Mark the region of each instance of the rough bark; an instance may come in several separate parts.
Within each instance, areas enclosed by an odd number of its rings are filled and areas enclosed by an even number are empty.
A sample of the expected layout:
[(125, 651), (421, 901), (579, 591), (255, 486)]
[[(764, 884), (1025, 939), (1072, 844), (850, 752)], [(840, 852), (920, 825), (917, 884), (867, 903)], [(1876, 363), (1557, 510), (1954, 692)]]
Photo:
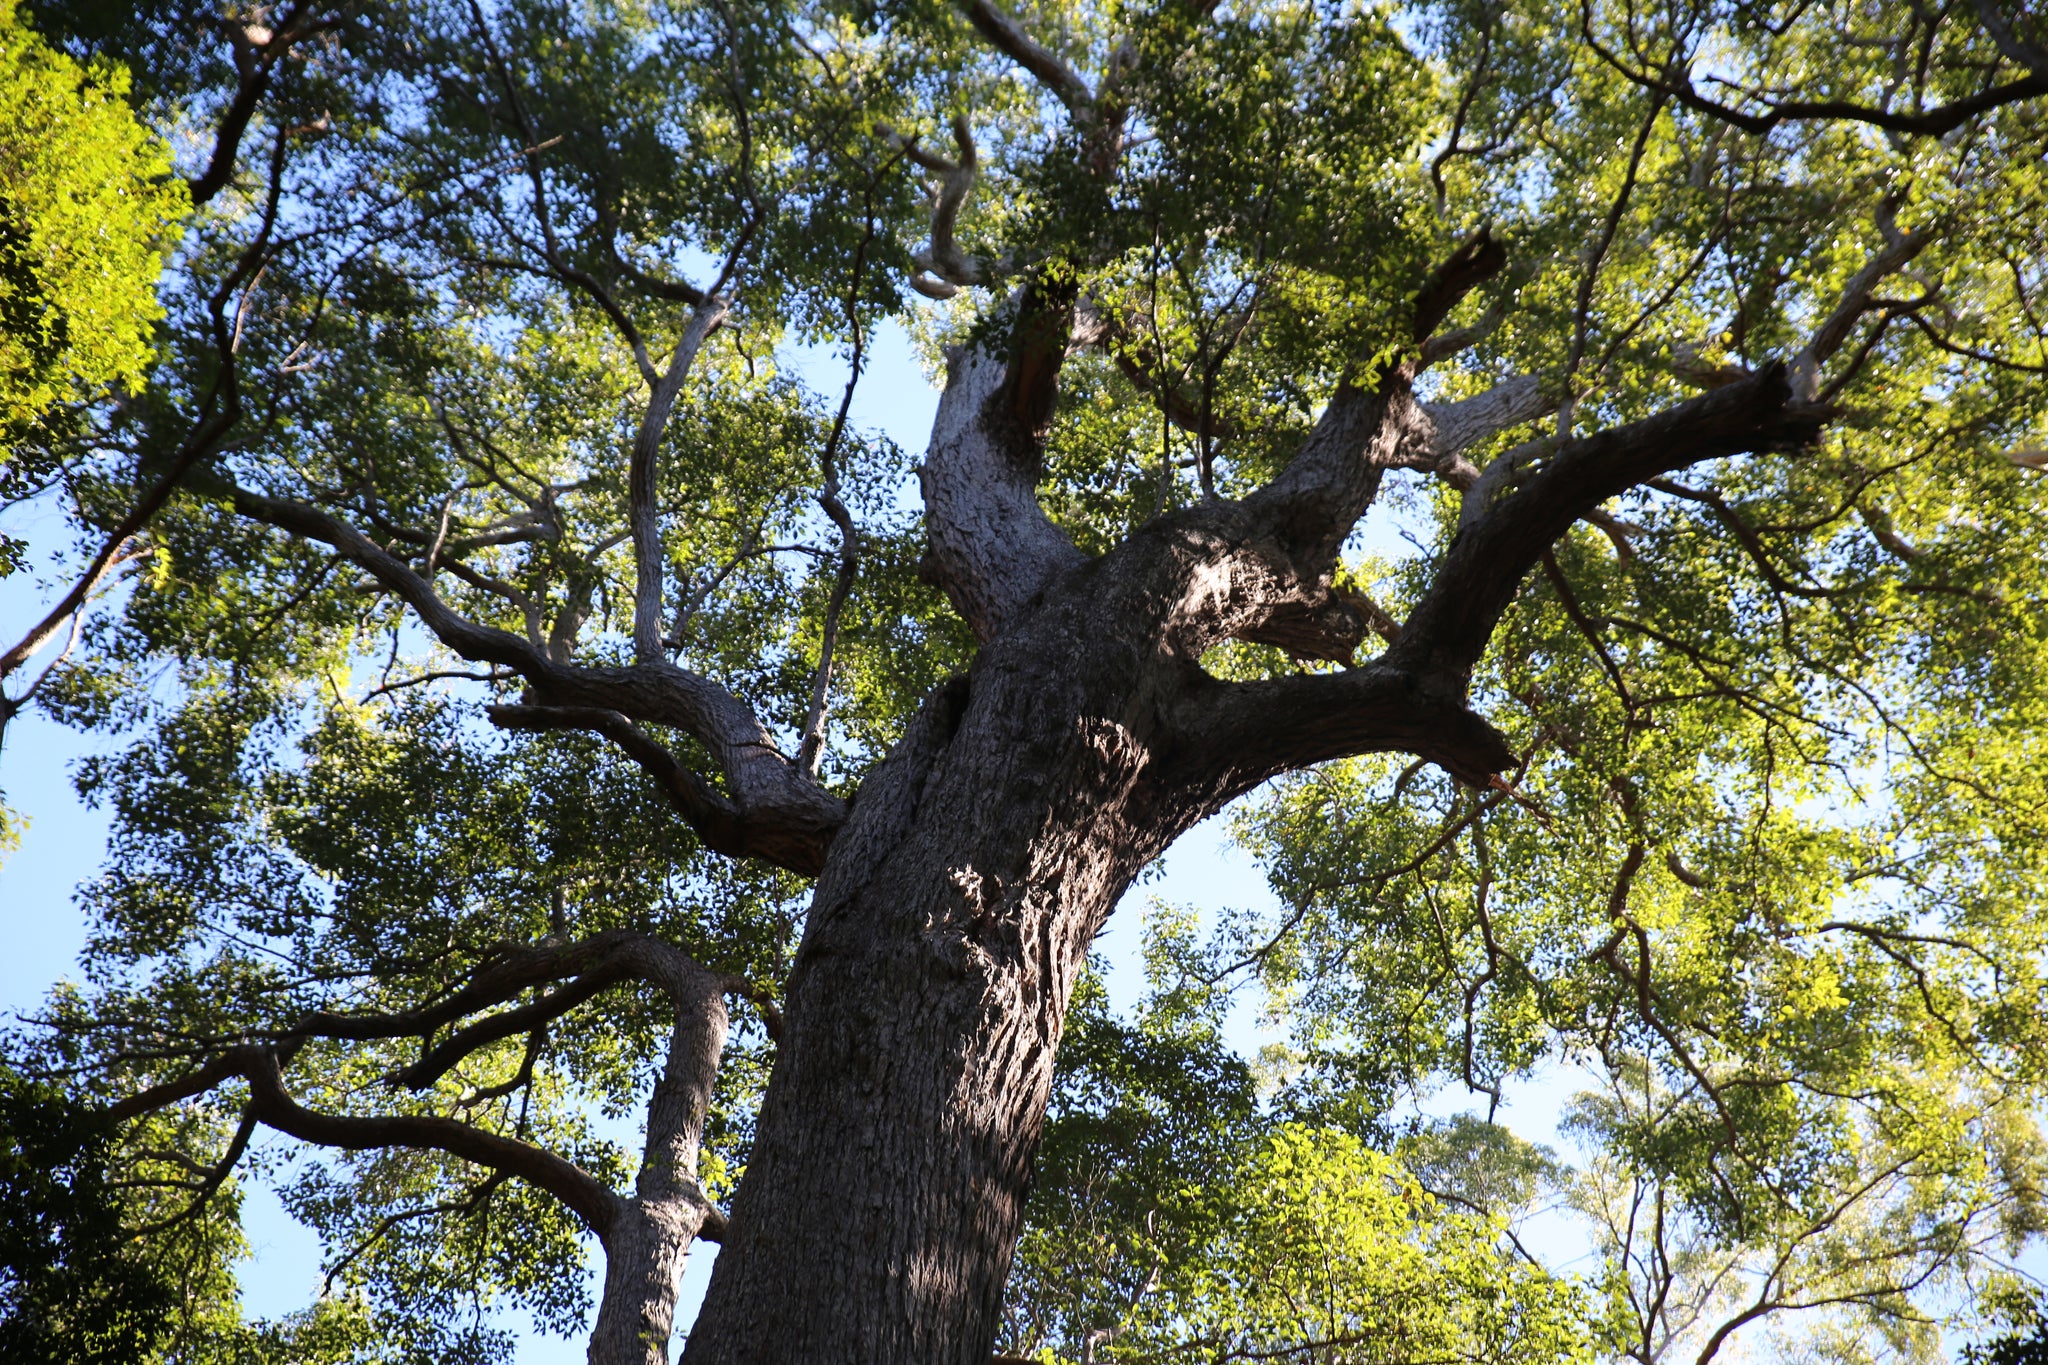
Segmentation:
[(825, 867), (787, 992), (784, 1036), (745, 1181), (686, 1361), (986, 1362), (1029, 1183), (1067, 1000), (1092, 938), (1135, 873), (1208, 808), (1193, 791), (1148, 780), (1173, 755), (1162, 717), (1191, 667), (1130, 618), (1148, 576), (1102, 564), (1081, 570), (1015, 631), (988, 646), (971, 673), (929, 701), (908, 739), (868, 782)]
[(920, 480), (930, 529), (926, 572), (943, 584), (956, 608), (982, 638), (991, 638), (1012, 624), (1057, 576), (1082, 562), (1082, 554), (1051, 521), (1037, 501), (1044, 430), (1052, 410), (1054, 381), (1069, 338), (1072, 302), (1034, 287), (1020, 290), (1008, 306), (1015, 341), (954, 348), (948, 355), (948, 376)]

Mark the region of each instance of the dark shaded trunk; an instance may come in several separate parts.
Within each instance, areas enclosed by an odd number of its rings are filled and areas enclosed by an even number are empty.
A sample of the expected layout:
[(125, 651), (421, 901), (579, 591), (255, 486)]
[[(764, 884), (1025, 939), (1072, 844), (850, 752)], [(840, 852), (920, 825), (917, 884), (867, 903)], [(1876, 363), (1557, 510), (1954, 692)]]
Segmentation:
[(970, 674), (935, 693), (891, 758), (866, 782), (822, 876), (788, 992), (785, 1032), (747, 1174), (685, 1362), (987, 1363), (1037, 1149), (1066, 1005), (1090, 943), (1135, 873), (1217, 802), (1186, 782), (1158, 783), (1173, 698), (1203, 675), (1162, 643), (1161, 576), (1184, 583), (1191, 564), (1159, 535), (1150, 556), (1115, 556), (1067, 574), (1026, 622), (985, 649)]

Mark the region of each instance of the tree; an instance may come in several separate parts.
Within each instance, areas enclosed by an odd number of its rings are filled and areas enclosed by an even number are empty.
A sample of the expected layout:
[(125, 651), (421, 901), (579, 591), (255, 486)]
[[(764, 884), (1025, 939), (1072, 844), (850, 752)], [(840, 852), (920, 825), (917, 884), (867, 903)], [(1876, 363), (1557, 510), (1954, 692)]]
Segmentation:
[(144, 1356), (153, 1348), (160, 1324), (169, 1317), (177, 1291), (170, 1278), (123, 1244), (121, 1205), (106, 1185), (104, 1149), (110, 1136), (105, 1116), (67, 1104), (56, 1085), (32, 1083), (9, 1070), (0, 1073), (0, 1109), (10, 1141), (0, 1171), (6, 1215), (0, 1226), (0, 1344), (16, 1359), (113, 1361)]
[[(1575, 1197), (1616, 1224), (1603, 1347), (1656, 1359), (1675, 1340), (1671, 1237), (1698, 1236), (1697, 1265), (1781, 1252), (1777, 1271), (1699, 1346), (1824, 1303), (1885, 1318), (1910, 1352), (1933, 1287), (1974, 1297), (2007, 1239), (2037, 1229), (2044, 685), (2039, 622), (2047, 30), (2003, 8), (1580, 4), (937, 5), (513, 2), (418, 13), (371, 3), (235, 13), (49, 7), (49, 31), (132, 66), (151, 118), (215, 129), (151, 387), (47, 445), (88, 548), (147, 507), (152, 569), (36, 700), (75, 722), (147, 724), (139, 744), (81, 776), (118, 814), (114, 858), (92, 886), (94, 991), (56, 999), (20, 1046), (119, 1122), (182, 1124), (182, 1146), (128, 1142), (121, 1167), (211, 1218), (262, 1127), (330, 1152), (284, 1183), (289, 1203), (331, 1238), (337, 1299), (411, 1351), (446, 1350), (462, 1306), (508, 1292), (573, 1325), (579, 1232), (604, 1250), (592, 1361), (665, 1360), (679, 1267), (696, 1239), (722, 1243), (686, 1361), (987, 1361), (1090, 945), (1132, 882), (1193, 824), (1279, 779), (1246, 818), (1291, 905), (1284, 922), (1161, 940), (1159, 1028), (1107, 1040), (1117, 1086), (1063, 1090), (1058, 1122), (1161, 1111), (1144, 1057), (1233, 980), (1261, 980), (1298, 1037), (1240, 1123), (1137, 1128), (1152, 1171), (1228, 1138), (1219, 1188), (1165, 1189), (1138, 1170), (1096, 1204), (1117, 1256), (1146, 1255), (1118, 1321), (1052, 1303), (1031, 1349), (1380, 1359), (1405, 1341), (1468, 1356), (1580, 1353), (1562, 1288), (1505, 1253), (1505, 1215), (1542, 1163), (1495, 1142), (1481, 1182), (1403, 1174), (1384, 1158), (1391, 1099), (1451, 1076), (1483, 1095), (1558, 1054), (1598, 1061), (1623, 1094), (1582, 1112), (1614, 1156)], [(876, 327), (900, 315), (926, 330), (945, 378), (930, 445), (916, 465), (848, 420)], [(839, 347), (848, 384), (821, 400), (776, 369), (787, 340)], [(1012, 1302), (1053, 1295), (1067, 1225), (1039, 1223)], [(638, 1166), (591, 1128), (590, 1108), (644, 1116)], [(1088, 1163), (1067, 1161), (1039, 1207), (1081, 1208)], [(1418, 550), (1374, 559), (1366, 538), (1392, 514)], [(1389, 1302), (1389, 1277), (1433, 1251), (1435, 1274)], [(1275, 1315), (1313, 1293), (1330, 1309), (1283, 1331)], [(1626, 1210), (1658, 1209), (1648, 1252)]]

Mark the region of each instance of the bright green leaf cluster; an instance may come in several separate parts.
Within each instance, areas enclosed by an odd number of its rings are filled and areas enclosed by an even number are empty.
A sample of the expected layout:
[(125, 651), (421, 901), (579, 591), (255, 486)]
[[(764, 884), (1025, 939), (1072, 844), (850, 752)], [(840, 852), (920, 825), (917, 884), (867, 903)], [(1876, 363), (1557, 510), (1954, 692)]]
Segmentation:
[(123, 68), (102, 61), (83, 67), (36, 36), (10, 0), (0, 12), (0, 430), (9, 444), (58, 404), (92, 398), (116, 383), (136, 387), (153, 352), (152, 328), (162, 314), (155, 291), (166, 253), (189, 206), (184, 182), (173, 175), (169, 148), (138, 122), (127, 104), (128, 76)]

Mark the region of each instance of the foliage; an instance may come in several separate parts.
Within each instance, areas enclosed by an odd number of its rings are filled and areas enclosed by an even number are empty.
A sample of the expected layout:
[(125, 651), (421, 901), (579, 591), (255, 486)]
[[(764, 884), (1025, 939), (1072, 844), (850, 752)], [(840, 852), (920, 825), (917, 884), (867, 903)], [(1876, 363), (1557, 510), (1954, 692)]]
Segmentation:
[(0, 1352), (10, 1359), (61, 1362), (107, 1362), (145, 1358), (166, 1330), (179, 1288), (164, 1264), (140, 1254), (134, 1239), (123, 1232), (120, 1197), (108, 1184), (106, 1168), (112, 1125), (47, 1082), (35, 1082), (10, 1067), (0, 1070), (0, 1130), (8, 1135), (0, 1160)]
[(1109, 1014), (1100, 976), (1086, 979), (1071, 1012), (1033, 1206), (1006, 1303), (1008, 1352), (1046, 1360), (1268, 1359), (1343, 1362), (1388, 1360), (1563, 1361), (1589, 1358), (1588, 1309), (1579, 1289), (1512, 1250), (1507, 1213), (1530, 1201), (1544, 1159), (1493, 1126), (1469, 1120), (1414, 1131), (1384, 1154), (1341, 1129), (1278, 1121), (1259, 1103), (1251, 1070), (1224, 1042), (1218, 1004), (1166, 988), (1174, 914), (1154, 906), (1155, 990), (1132, 1024)]
[(1287, 1125), (1276, 1130), (1212, 1196), (1229, 1202), (1220, 1237), (1165, 1287), (1152, 1312), (1140, 1315), (1125, 1350), (1133, 1360), (1194, 1352), (1213, 1360), (1264, 1359), (1364, 1362), (1413, 1360), (1568, 1361), (1587, 1358), (1583, 1309), (1573, 1288), (1503, 1251), (1500, 1225), (1485, 1216), (1445, 1210), (1389, 1158), (1373, 1152), (1346, 1133)]
[[(487, 1005), (515, 1022), (420, 1078), (454, 1020), (357, 1037), (334, 1019), (418, 1020), (507, 964), (611, 934), (665, 943), (717, 975), (734, 1006), (695, 1179), (721, 1203), (745, 1177), (815, 867), (721, 855), (692, 801), (741, 803), (741, 751), (813, 757), (823, 799), (855, 799), (929, 695), (979, 665), (976, 639), (934, 580), (912, 454), (849, 418), (884, 327), (913, 331), (931, 352), (999, 339), (1007, 293), (1078, 301), (1038, 482), (1046, 512), (1087, 553), (1266, 484), (1347, 392), (1402, 385), (1438, 410), (1526, 375), (1544, 403), (1454, 452), (1387, 471), (1332, 589), (1392, 640), (1472, 521), (1476, 472), (1539, 474), (1568, 442), (1792, 363), (1830, 419), (1812, 445), (1704, 461), (1591, 508), (1541, 557), (1470, 681), (1517, 762), (1482, 788), (1399, 754), (1347, 758), (1282, 777), (1238, 809), (1235, 835), (1270, 871), (1275, 911), (1154, 914), (1146, 1000), (1120, 1012), (1092, 974), (1071, 999), (1031, 1207), (1008, 1287), (1005, 1349), (1047, 1360), (1535, 1360), (1790, 1357), (1917, 1362), (1992, 1316), (2042, 1231), (2048, 670), (2043, 594), (2048, 154), (2039, 17), (1859, 4), (1081, 3), (1019, 4), (1041, 67), (1087, 72), (1088, 102), (989, 42), (985, 20), (944, 3), (505, 0), (487, 7), (38, 5), (48, 49), (9, 16), (0, 172), (8, 204), (0, 420), (21, 431), (9, 506), (56, 498), (88, 551), (162, 478), (182, 489), (150, 518), (142, 566), (35, 703), (123, 745), (78, 774), (116, 824), (107, 865), (87, 882), (89, 990), (54, 998), (6, 1080), (10, 1238), (61, 1294), (9, 1279), (8, 1326), (143, 1360), (488, 1358), (508, 1305), (567, 1335), (588, 1323), (586, 1225), (537, 1185), (415, 1143), (244, 1157), (257, 1099), (245, 1075), (116, 1128), (91, 1116), (237, 1048), (282, 1048), (295, 1101), (337, 1119), (441, 1119), (557, 1154), (619, 1192), (660, 1161), (637, 1148), (679, 1010), (648, 980), (524, 981)], [(245, 1324), (232, 1298), (240, 1183), (259, 1178), (323, 1238), (328, 1284), (299, 1318)], [(687, 707), (632, 717), (636, 764), (608, 716), (570, 730), (517, 723), (567, 673), (615, 680), (649, 664), (713, 683), (762, 733), (726, 750)], [(1229, 682), (1331, 677), (1343, 662), (1236, 637), (1183, 662)], [(1536, 1215), (1576, 1219), (1596, 1253), (1573, 1281), (1526, 1254), (1519, 1233)], [(1517, 1094), (1572, 1087), (1563, 1156), (1508, 1132)], [(1431, 271), (1490, 245), (1506, 263), (1424, 319)], [(652, 465), (653, 559), (635, 562), (635, 453)], [(194, 204), (159, 313), (152, 293), (171, 227)], [(1246, 996), (1273, 1030), (1262, 1058), (1240, 1056)], [(800, 356), (844, 361), (846, 387), (821, 392)], [(649, 579), (663, 608), (647, 640), (634, 605)], [(681, 386), (664, 424), (648, 418), (672, 364)], [(193, 148), (188, 201), (165, 148)]]
[(44, 43), (10, 1), (0, 13), (0, 440), (10, 447), (57, 405), (91, 400), (113, 385), (138, 388), (152, 351), (152, 328), (162, 314), (155, 291), (163, 259), (189, 204), (182, 182), (172, 178), (169, 148), (136, 120), (128, 105), (129, 77), (125, 68), (102, 60), (83, 66)]

